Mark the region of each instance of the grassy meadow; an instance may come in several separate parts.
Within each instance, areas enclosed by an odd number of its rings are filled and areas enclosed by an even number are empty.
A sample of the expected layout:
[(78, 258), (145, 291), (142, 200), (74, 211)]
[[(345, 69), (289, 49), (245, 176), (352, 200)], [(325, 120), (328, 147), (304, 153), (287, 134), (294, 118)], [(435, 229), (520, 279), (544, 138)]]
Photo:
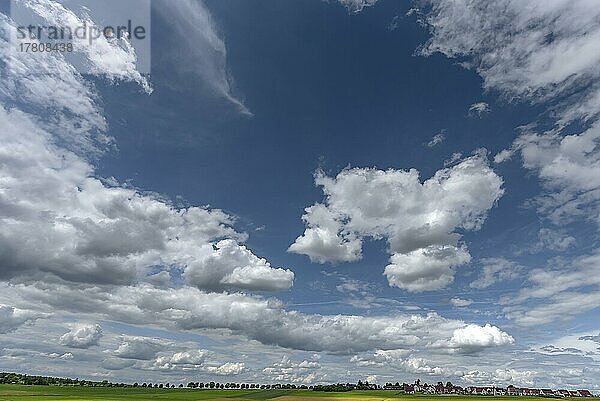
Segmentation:
[[(417, 401), (438, 400), (442, 398), (450, 398), (454, 401), (484, 399), (498, 401), (540, 401), (540, 397), (488, 397), (466, 396), (406, 396), (396, 391), (391, 390), (369, 391), (355, 391), (335, 393), (317, 392), (309, 390), (218, 390), (172, 389), (97, 387), (26, 386), (22, 385), (0, 385), (0, 401), (120, 401), (139, 400), (190, 401), (214, 400), (233, 401), (260, 401), (265, 400), (288, 401), (332, 401), (336, 400), (345, 401), (382, 401), (398, 399), (405, 401)], [(585, 400), (600, 400), (597, 398), (589, 399)]]

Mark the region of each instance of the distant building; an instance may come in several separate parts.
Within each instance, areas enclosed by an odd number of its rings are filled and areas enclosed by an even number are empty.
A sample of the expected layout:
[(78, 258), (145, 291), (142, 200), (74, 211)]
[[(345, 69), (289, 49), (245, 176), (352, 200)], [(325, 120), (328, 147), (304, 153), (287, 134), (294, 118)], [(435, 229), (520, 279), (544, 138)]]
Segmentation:
[(406, 394), (414, 394), (415, 392), (415, 387), (412, 385), (405, 384), (404, 386), (403, 384), (403, 389)]

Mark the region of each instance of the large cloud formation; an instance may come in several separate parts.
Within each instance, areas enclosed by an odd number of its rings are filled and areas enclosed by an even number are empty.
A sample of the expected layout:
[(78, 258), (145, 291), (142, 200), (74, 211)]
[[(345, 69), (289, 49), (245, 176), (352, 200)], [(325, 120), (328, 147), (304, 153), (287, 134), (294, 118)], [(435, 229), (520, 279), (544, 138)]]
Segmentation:
[(442, 53), (450, 57), (461, 57), (482, 76), (484, 88), (497, 90), (509, 98), (521, 97), (537, 101), (544, 101), (557, 96), (576, 97), (569, 99), (569, 104), (560, 112), (564, 122), (577, 117), (591, 118), (600, 112), (600, 72), (597, 67), (600, 60), (599, 44), (600, 26), (597, 22), (600, 12), (594, 3), (585, 0), (548, 2), (543, 0), (524, 2), (505, 0), (490, 2), (483, 0), (468, 1), (432, 0), (427, 2), (425, 21), (431, 31), (431, 38), (421, 49), (423, 54)]
[[(165, 289), (143, 284), (132, 286), (123, 286), (75, 288), (67, 284), (51, 284), (37, 283), (2, 287), (4, 293), (23, 304), (45, 305), (48, 309), (91, 314), (101, 319), (110, 319), (137, 325), (157, 325), (161, 327), (176, 330), (225, 329), (267, 345), (276, 345), (285, 348), (312, 351), (321, 351), (337, 354), (348, 354), (375, 349), (413, 349), (450, 350), (458, 347), (450, 342), (455, 330), (467, 327), (467, 323), (457, 320), (444, 318), (434, 313), (426, 315), (363, 316), (310, 314), (286, 310), (280, 301), (273, 299), (265, 299), (238, 293), (207, 293), (191, 286)], [(135, 339), (127, 338), (123, 350), (138, 349)], [(495, 342), (481, 348), (500, 346), (506, 343)]]
[[(269, 263), (258, 258), (238, 242), (246, 238), (231, 227), (233, 219), (221, 211), (198, 207), (178, 209), (156, 196), (145, 195), (133, 189), (108, 185), (93, 176), (93, 168), (86, 160), (72, 152), (57, 147), (48, 133), (36, 125), (32, 117), (20, 111), (1, 109), (0, 120), (4, 128), (0, 134), (3, 145), (0, 155), (0, 171), (5, 183), (1, 195), (0, 253), (4, 262), (1, 274), (4, 278), (17, 277), (26, 280), (52, 277), (77, 282), (115, 284), (131, 284), (142, 280), (159, 266), (163, 269), (181, 268), (191, 284), (210, 290), (232, 287), (259, 290), (288, 289), (293, 283), (293, 273), (289, 270), (271, 268)], [(242, 272), (250, 272), (242, 280), (239, 276)]]
[[(234, 219), (221, 211), (202, 207), (176, 208), (164, 199), (94, 177), (94, 167), (85, 157), (103, 152), (102, 145), (111, 140), (105, 133), (106, 124), (93, 90), (65, 60), (50, 53), (34, 57), (27, 53), (19, 53), (18, 59), (11, 55), (6, 41), (2, 46), (2, 56), (9, 68), (10, 79), (3, 80), (0, 86), (4, 105), (27, 101), (26, 111), (13, 107), (0, 109), (0, 120), (4, 128), (1, 133), (0, 170), (3, 182), (0, 194), (0, 255), (3, 265), (0, 277), (28, 280), (45, 278), (88, 283), (130, 284), (140, 281), (157, 269), (189, 269), (191, 283), (206, 289), (240, 288), (258, 290), (288, 289), (293, 283), (293, 273), (289, 270), (272, 268), (267, 261), (258, 258), (240, 244), (247, 237), (231, 228)], [(48, 88), (59, 90), (64, 96), (55, 96)], [(3, 20), (3, 28), (7, 33), (12, 27)]]
[(307, 226), (305, 232), (289, 247), (290, 251), (307, 255), (314, 261), (321, 263), (357, 261), (361, 258), (363, 238), (386, 239), (391, 253), (390, 263), (384, 270), (390, 284), (411, 291), (432, 290), (442, 288), (453, 281), (454, 274), (453, 267), (470, 262), (470, 256), (465, 246), (460, 243), (460, 230), (478, 230), (484, 222), (488, 212), (503, 194), (502, 180), (490, 167), (482, 151), (452, 166), (438, 171), (430, 178), (421, 183), (417, 170), (379, 170), (371, 168), (354, 168), (344, 170), (332, 178), (318, 172), (315, 178), (316, 184), (322, 187), (325, 194), (325, 201), (306, 208), (303, 219)]

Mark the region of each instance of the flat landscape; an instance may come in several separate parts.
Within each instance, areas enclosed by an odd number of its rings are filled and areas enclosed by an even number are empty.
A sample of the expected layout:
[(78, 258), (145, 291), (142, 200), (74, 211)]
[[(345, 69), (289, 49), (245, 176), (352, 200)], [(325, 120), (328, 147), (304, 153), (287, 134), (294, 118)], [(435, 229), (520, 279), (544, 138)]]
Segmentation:
[[(183, 401), (206, 400), (225, 400), (232, 401), (241, 400), (255, 401), (266, 400), (289, 401), (350, 400), (380, 401), (398, 399), (409, 401), (422, 401), (449, 398), (458, 401), (465, 399), (485, 399), (497, 401), (539, 401), (541, 397), (489, 397), (467, 396), (421, 396), (405, 395), (393, 390), (334, 392), (316, 392), (309, 390), (212, 390), (178, 389), (117, 388), (88, 387), (33, 386), (15, 385), (0, 385), (0, 401), (86, 401), (90, 400), (115, 401), (140, 400), (164, 400)], [(599, 398), (586, 398), (586, 400), (599, 400)]]

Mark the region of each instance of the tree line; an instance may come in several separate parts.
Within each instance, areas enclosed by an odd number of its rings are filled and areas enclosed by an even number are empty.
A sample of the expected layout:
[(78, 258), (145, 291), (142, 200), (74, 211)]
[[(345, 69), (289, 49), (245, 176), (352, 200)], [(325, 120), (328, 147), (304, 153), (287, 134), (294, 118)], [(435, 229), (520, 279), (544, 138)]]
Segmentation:
[(177, 388), (204, 389), (246, 389), (250, 390), (287, 389), (306, 389), (325, 392), (342, 392), (354, 390), (375, 390), (382, 387), (367, 381), (363, 382), (359, 380), (357, 383), (342, 383), (310, 386), (306, 385), (286, 384), (266, 384), (244, 383), (229, 382), (221, 383), (213, 381), (207, 382), (199, 382), (189, 381), (186, 386), (182, 383), (174, 384), (168, 383), (149, 383), (145, 382), (141, 383), (136, 382), (132, 384), (128, 383), (112, 383), (107, 380), (99, 381), (95, 381), (45, 376), (40, 376), (2, 372), (0, 375), (0, 384), (43, 385), (70, 386), (103, 387), (158, 388), (162, 389)]
[(45, 376), (40, 376), (23, 374), (8, 372), (0, 372), (0, 384), (40, 385), (69, 386), (104, 387), (156, 388), (164, 389), (173, 388), (210, 389), (312, 389), (312, 386), (289, 384), (269, 384), (237, 383), (233, 382), (221, 383), (212, 381), (208, 382), (197, 382), (189, 381), (186, 386), (182, 383), (177, 384), (165, 383), (149, 383), (145, 382), (141, 383), (112, 383), (107, 380), (99, 381), (95, 381)]
[(0, 384), (11, 384), (34, 385), (82, 386), (95, 387), (132, 387), (132, 385), (123, 383), (112, 383), (107, 380), (101, 381), (95, 381), (55, 377), (30, 375), (6, 372), (0, 372)]

